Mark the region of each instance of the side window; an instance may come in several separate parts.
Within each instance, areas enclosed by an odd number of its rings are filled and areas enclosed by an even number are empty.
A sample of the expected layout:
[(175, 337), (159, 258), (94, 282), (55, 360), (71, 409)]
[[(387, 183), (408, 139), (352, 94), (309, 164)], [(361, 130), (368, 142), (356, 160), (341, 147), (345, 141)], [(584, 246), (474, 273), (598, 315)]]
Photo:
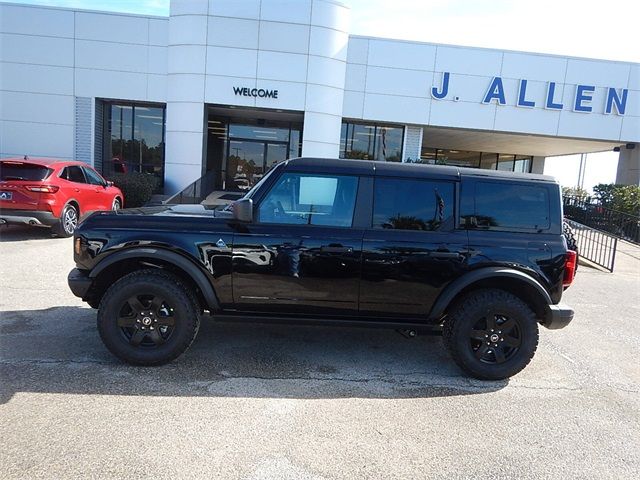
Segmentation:
[(69, 166), (65, 168), (60, 176), (64, 179), (77, 183), (87, 183), (84, 175), (82, 169), (78, 166)]
[(372, 227), (378, 229), (416, 230), (421, 231), (452, 230), (454, 226), (453, 217), (454, 186), (452, 182), (390, 178), (376, 178), (375, 183)]
[(284, 173), (272, 188), (260, 204), (258, 213), (260, 223), (302, 224), (347, 227), (352, 226), (358, 183), (358, 178), (353, 176), (339, 176), (291, 173)]
[(90, 168), (83, 168), (83, 169), (87, 178), (88, 182), (89, 183), (93, 185), (104, 185), (105, 182), (99, 174)]
[(494, 227), (539, 230), (549, 228), (550, 224), (550, 205), (548, 192), (545, 187), (509, 183), (489, 182), (478, 182), (476, 186), (475, 205), (476, 203), (475, 214), (477, 226), (487, 228)]

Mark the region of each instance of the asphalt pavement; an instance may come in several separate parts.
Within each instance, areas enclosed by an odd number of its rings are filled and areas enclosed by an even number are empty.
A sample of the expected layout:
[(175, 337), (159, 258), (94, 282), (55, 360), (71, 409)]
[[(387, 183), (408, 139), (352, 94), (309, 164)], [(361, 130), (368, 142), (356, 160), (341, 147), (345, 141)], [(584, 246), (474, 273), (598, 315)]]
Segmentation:
[(577, 311), (574, 322), (562, 331), (541, 330), (540, 346), (532, 363), (510, 381), (486, 382), (468, 379), (455, 367), (438, 337), (423, 336), (410, 340), (392, 331), (373, 329), (223, 324), (205, 318), (193, 347), (173, 364), (156, 368), (135, 368), (119, 362), (102, 346), (95, 327), (95, 312), (72, 295), (66, 284), (66, 275), (73, 266), (71, 239), (51, 239), (46, 231), (0, 228), (0, 478), (167, 478), (283, 479), (550, 478), (639, 478), (640, 467), (640, 249), (622, 244), (614, 275), (581, 265), (575, 282), (563, 299)]

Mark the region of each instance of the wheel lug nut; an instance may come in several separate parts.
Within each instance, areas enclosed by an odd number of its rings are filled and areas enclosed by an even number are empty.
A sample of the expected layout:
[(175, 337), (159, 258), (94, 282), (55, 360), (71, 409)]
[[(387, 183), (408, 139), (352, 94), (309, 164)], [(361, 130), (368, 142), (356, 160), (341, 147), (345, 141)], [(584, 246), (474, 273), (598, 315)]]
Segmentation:
[(154, 330), (154, 327), (152, 326), (151, 325), (150, 330)]
[(484, 335), (486, 339), (488, 336), (487, 334)]
[(490, 346), (490, 342), (486, 342), (488, 346), (489, 344)]

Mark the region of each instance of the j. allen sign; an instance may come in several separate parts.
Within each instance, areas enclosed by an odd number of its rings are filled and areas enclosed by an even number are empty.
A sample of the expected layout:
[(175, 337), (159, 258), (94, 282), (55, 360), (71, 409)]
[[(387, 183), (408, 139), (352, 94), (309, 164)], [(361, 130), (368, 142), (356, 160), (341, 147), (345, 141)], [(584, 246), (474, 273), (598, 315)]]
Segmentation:
[[(618, 115), (624, 115), (628, 97), (628, 88), (617, 89), (609, 86), (606, 90), (604, 114), (610, 114), (614, 112)], [(572, 107), (575, 112), (591, 113), (593, 109), (591, 105), (596, 86), (580, 84), (576, 86)], [(492, 80), (481, 102), (488, 105), (494, 102), (499, 105), (506, 105), (505, 89), (502, 77), (496, 76)], [(557, 91), (557, 82), (548, 82), (546, 96), (542, 106), (550, 110), (561, 110), (565, 107), (561, 102), (560, 95)], [(451, 79), (451, 72), (442, 72), (441, 86), (432, 86), (430, 95), (437, 100), (445, 99), (449, 94)], [(536, 102), (527, 97), (527, 79), (520, 79), (516, 106), (532, 108), (537, 106)]]

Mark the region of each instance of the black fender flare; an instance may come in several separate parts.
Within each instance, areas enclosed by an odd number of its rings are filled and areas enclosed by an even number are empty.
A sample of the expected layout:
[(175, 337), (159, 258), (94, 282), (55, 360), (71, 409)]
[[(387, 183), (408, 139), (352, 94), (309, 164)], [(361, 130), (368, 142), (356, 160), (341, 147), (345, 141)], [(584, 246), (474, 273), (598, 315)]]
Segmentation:
[(91, 279), (98, 277), (100, 273), (110, 266), (123, 260), (144, 258), (159, 259), (174, 265), (187, 273), (200, 289), (207, 304), (206, 307), (211, 310), (219, 310), (219, 303), (213, 288), (206, 276), (198, 266), (192, 261), (177, 253), (158, 248), (134, 248), (136, 247), (114, 253), (101, 261), (90, 271), (89, 276)]
[(530, 286), (540, 295), (540, 299), (544, 301), (546, 305), (551, 305), (553, 302), (548, 292), (537, 280), (526, 274), (515, 269), (504, 267), (484, 267), (470, 272), (462, 276), (450, 283), (438, 297), (431, 310), (428, 317), (430, 321), (435, 321), (440, 319), (444, 314), (446, 309), (460, 292), (472, 284), (482, 280), (499, 277), (506, 278), (510, 278), (525, 282)]

